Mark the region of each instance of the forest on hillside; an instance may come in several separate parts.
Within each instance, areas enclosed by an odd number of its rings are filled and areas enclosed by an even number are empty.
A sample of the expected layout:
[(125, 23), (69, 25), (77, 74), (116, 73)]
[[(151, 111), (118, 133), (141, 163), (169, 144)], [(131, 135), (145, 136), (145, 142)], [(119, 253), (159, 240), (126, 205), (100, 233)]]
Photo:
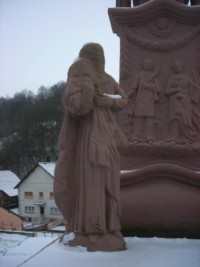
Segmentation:
[(58, 154), (58, 137), (64, 115), (64, 111), (61, 102), (61, 97), (65, 84), (64, 82), (60, 82), (48, 88), (43, 86), (38, 89), (38, 93), (34, 95), (31, 91), (25, 90), (16, 94), (11, 98), (0, 98), (0, 170), (10, 170), (20, 177), (18, 178), (23, 178), (32, 167), (39, 161), (55, 161)]

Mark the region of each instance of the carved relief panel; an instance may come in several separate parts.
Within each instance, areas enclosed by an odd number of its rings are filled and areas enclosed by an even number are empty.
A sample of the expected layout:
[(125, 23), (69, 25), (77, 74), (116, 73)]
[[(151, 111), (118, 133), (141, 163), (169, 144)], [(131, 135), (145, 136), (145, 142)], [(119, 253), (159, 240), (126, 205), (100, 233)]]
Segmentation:
[(109, 13), (113, 31), (119, 35), (120, 39), (120, 82), (128, 97), (128, 104), (125, 110), (120, 115), (119, 122), (129, 142), (129, 146), (124, 155), (124, 166), (130, 167), (136, 164), (140, 164), (147, 160), (154, 160), (171, 159), (194, 166), (200, 166), (200, 60), (200, 7), (197, 6), (193, 7), (185, 6), (172, 0), (155, 0), (146, 4), (136, 8), (116, 9), (110, 9)]

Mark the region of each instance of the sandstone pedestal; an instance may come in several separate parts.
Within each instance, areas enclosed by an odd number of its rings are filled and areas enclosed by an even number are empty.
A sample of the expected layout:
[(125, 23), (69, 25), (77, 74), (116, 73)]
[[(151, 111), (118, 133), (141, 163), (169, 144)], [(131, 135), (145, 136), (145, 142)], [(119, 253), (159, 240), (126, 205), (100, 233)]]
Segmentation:
[(120, 37), (120, 84), (128, 96), (129, 102), (127, 106), (119, 115), (119, 123), (129, 141), (129, 145), (121, 157), (122, 169), (127, 169), (129, 172), (122, 172), (121, 178), (122, 218), (122, 227), (127, 228), (140, 225), (147, 226), (181, 227), (191, 229), (197, 229), (200, 224), (200, 6), (188, 6), (173, 0), (153, 0), (136, 7), (116, 8), (108, 9), (113, 32)]

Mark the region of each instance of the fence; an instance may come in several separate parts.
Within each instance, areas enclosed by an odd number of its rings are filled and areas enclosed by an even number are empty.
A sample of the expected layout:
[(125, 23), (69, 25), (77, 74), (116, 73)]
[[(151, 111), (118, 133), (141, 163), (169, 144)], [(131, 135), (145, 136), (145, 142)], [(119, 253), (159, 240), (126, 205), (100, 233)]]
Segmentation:
[(6, 223), (3, 221), (4, 222), (0, 222), (0, 230), (4, 230), (17, 231), (23, 231), (23, 223), (19, 224), (13, 223), (14, 222)]

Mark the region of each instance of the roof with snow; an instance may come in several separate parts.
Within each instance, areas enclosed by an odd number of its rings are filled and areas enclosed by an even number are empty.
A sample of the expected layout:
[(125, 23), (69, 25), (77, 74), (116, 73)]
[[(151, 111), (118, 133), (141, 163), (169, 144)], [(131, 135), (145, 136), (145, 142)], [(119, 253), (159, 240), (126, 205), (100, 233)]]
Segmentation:
[(38, 166), (45, 170), (50, 176), (52, 176), (53, 179), (54, 177), (54, 172), (56, 163), (54, 162), (38, 162), (26, 175), (16, 186), (15, 188), (18, 188), (21, 183), (28, 178), (28, 177)]
[(38, 165), (40, 166), (47, 172), (52, 176), (54, 177), (55, 163), (56, 162), (39, 162)]
[(18, 195), (18, 190), (13, 188), (20, 182), (20, 178), (11, 171), (7, 170), (3, 171), (0, 171), (0, 190), (4, 191), (8, 196), (14, 196)]

